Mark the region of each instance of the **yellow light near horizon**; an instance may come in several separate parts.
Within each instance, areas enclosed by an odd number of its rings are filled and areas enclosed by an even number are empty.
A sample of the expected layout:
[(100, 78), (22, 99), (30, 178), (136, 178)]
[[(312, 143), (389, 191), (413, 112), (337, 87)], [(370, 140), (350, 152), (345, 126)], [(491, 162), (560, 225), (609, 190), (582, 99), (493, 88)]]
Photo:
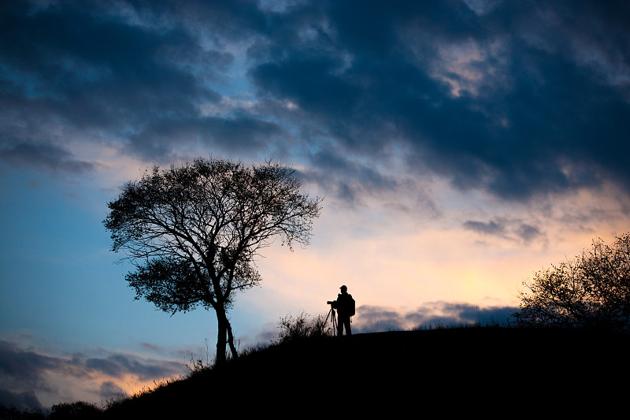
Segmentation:
[(127, 396), (131, 396), (157, 388), (162, 384), (179, 378), (181, 376), (178, 375), (156, 379), (144, 380), (133, 374), (127, 373), (120, 376), (107, 375), (101, 372), (90, 370), (86, 372), (73, 372), (71, 367), (69, 370), (46, 370), (43, 374), (46, 383), (55, 384), (57, 390), (63, 390), (62, 397), (56, 392), (50, 393), (44, 390), (37, 392), (37, 395), (43, 405), (48, 407), (62, 402), (87, 401), (97, 404), (103, 404), (108, 402), (103, 400), (101, 392), (101, 386), (106, 383), (111, 383), (123, 390)]
[(399, 233), (383, 234), (362, 238), (346, 236), (323, 247), (314, 247), (287, 252), (286, 248), (275, 247), (267, 250), (260, 264), (266, 288), (271, 289), (278, 302), (292, 302), (287, 305), (295, 311), (300, 305), (303, 310), (310, 311), (322, 309), (324, 300), (335, 297), (341, 284), (347, 284), (358, 304), (396, 308), (413, 308), (427, 302), (462, 302), (484, 306), (518, 306), (520, 292), (524, 290), (523, 284), (537, 271), (555, 263), (571, 258), (590, 245), (593, 235), (587, 232), (568, 232), (550, 224), (546, 233), (551, 237), (557, 238), (553, 244), (543, 242), (528, 244), (487, 237), (486, 244), (480, 244), (478, 234), (462, 229), (436, 229), (404, 234)]

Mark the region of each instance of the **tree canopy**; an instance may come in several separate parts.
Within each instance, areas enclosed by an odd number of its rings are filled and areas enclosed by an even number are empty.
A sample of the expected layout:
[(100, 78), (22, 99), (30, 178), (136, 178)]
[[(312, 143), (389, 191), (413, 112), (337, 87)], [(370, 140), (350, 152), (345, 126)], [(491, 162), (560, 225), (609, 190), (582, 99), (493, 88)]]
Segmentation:
[(127, 183), (117, 199), (108, 204), (110, 211), (103, 223), (111, 233), (114, 251), (124, 251), (137, 269), (127, 274), (126, 279), (136, 293), (136, 299), (144, 298), (167, 312), (187, 311), (199, 306), (214, 310), (217, 316), (218, 328), (216, 361), (221, 363), (226, 357), (226, 344), (230, 344), (231, 356), (237, 356), (232, 330), (227, 314), (234, 301), (234, 293), (260, 284), (261, 278), (254, 261), (260, 250), (269, 246), (277, 236), (290, 249), (294, 243), (308, 244), (314, 219), (319, 215), (321, 201), (300, 191), (301, 185), (293, 170), (271, 163), (248, 167), (242, 164), (219, 159), (199, 160), (162, 170), (157, 166), (143, 175), (140, 180)]
[(617, 237), (610, 246), (600, 239), (594, 240), (591, 248), (574, 259), (535, 273), (532, 281), (526, 285), (529, 289), (521, 295), (521, 311), (517, 316), (521, 323), (529, 325), (603, 327), (619, 329), (630, 329), (630, 232)]

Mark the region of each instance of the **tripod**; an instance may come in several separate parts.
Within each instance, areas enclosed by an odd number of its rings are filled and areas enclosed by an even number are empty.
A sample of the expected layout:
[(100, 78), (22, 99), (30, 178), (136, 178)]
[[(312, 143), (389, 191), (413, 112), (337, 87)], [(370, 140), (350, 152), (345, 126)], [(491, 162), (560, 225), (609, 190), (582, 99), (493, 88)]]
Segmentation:
[(338, 332), (337, 325), (337, 321), (336, 312), (332, 305), (326, 317), (324, 324), (325, 326), (328, 322), (329, 318), (330, 318), (332, 325), (332, 332), (333, 336), (336, 336)]

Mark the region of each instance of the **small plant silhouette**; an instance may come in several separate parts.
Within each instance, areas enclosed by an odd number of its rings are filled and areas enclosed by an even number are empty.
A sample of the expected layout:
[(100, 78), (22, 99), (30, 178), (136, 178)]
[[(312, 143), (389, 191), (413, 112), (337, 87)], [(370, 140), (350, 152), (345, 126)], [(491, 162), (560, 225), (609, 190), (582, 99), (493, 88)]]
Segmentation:
[(317, 337), (332, 336), (333, 332), (330, 327), (331, 326), (326, 325), (324, 316), (320, 315), (312, 316), (305, 313), (300, 313), (299, 315), (295, 316), (288, 315), (280, 319), (279, 327), (280, 331), (277, 342), (280, 343), (285, 343), (312, 337)]

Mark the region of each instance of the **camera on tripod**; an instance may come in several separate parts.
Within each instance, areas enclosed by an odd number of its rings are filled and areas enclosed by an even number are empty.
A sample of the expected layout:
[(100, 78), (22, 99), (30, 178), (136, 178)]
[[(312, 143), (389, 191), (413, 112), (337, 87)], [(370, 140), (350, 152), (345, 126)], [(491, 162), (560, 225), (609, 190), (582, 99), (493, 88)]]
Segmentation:
[(330, 330), (326, 327), (326, 332), (333, 336), (338, 333), (337, 327), (338, 327), (337, 323), (336, 310), (338, 305), (337, 301), (327, 301), (326, 303), (331, 306), (325, 319), (324, 324), (326, 326), (328, 325), (329, 319), (331, 323)]

